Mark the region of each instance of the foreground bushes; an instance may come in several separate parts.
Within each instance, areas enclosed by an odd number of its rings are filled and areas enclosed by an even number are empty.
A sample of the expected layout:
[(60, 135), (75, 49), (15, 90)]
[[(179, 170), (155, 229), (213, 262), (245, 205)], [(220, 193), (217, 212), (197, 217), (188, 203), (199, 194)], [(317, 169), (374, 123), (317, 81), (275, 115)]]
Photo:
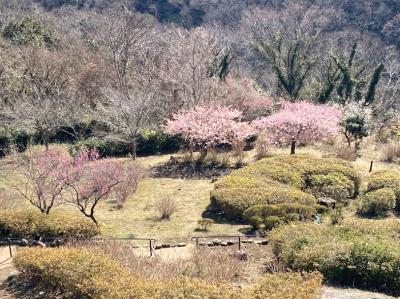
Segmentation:
[(340, 226), (328, 226), (311, 223), (301, 223), (282, 226), (273, 230), (270, 236), (271, 242), (275, 243), (275, 252), (283, 263), (290, 268), (297, 271), (320, 271), (326, 279), (332, 282), (350, 286), (356, 286), (366, 288), (372, 288), (399, 295), (400, 291), (400, 241), (397, 236), (400, 231), (400, 220), (349, 220)]
[(208, 298), (221, 299), (236, 298), (240, 299), (251, 298), (296, 298), (301, 299), (318, 298), (322, 280), (322, 276), (317, 273), (287, 273), (276, 275), (268, 275), (261, 279), (255, 286), (244, 289), (240, 289), (224, 284), (211, 284), (199, 279), (183, 277), (174, 277), (167, 281), (161, 281), (146, 279), (130, 274), (126, 268), (102, 254), (90, 252), (84, 249), (70, 248), (28, 248), (20, 251), (13, 261), (21, 273), (20, 278), (30, 282), (34, 281), (36, 286), (44, 289), (54, 295), (62, 295), (62, 298), (111, 298), (115, 299), (136, 298)]
[(270, 158), (266, 158), (234, 172), (230, 175), (222, 178), (217, 181), (211, 197), (212, 204), (219, 209), (229, 218), (243, 218), (243, 212), (254, 205), (267, 204), (294, 203), (306, 205), (312, 205), (316, 203), (316, 197), (329, 197), (345, 204), (350, 199), (356, 197), (359, 191), (360, 180), (357, 174), (349, 163), (340, 159), (326, 158), (317, 158), (307, 155), (280, 155)]
[(55, 213), (47, 215), (36, 211), (28, 210), (0, 210), (0, 237), (31, 237), (37, 235), (44, 237), (58, 237), (62, 234), (65, 238), (84, 237), (92, 237), (98, 235), (99, 233), (98, 227), (91, 221), (83, 217), (71, 216), (73, 215)]

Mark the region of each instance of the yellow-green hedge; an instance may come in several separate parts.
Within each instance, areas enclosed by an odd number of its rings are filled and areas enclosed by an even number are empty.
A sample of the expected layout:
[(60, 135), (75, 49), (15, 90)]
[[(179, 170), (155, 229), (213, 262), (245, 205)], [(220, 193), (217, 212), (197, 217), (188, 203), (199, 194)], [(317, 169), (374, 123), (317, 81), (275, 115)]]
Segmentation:
[(81, 216), (76, 216), (69, 214), (53, 213), (48, 215), (32, 210), (16, 210), (8, 209), (4, 210), (0, 209), (0, 237), (31, 237), (37, 235), (45, 237), (58, 237), (61, 233), (67, 238), (80, 236), (89, 238), (97, 235), (100, 233), (98, 227), (93, 222), (86, 218)]
[(382, 217), (387, 216), (388, 212), (393, 210), (396, 206), (396, 194), (393, 189), (389, 188), (382, 188), (380, 189), (374, 190), (367, 193), (362, 197), (361, 205), (359, 210), (359, 214), (363, 216), (370, 217)]
[[(211, 201), (214, 207), (216, 207), (224, 213), (229, 218), (241, 218), (244, 211), (249, 208), (255, 205), (265, 204), (296, 203), (307, 205), (312, 205), (316, 203), (316, 199), (311, 195), (296, 188), (273, 181), (260, 180), (256, 178), (252, 179), (248, 179), (250, 183), (240, 184), (236, 177), (231, 177), (222, 178), (224, 186), (221, 188), (218, 181), (211, 195)], [(226, 182), (230, 180), (229, 184)]]
[(344, 285), (378, 289), (384, 292), (400, 295), (400, 243), (398, 236), (400, 229), (400, 221), (395, 219), (381, 220), (353, 219), (339, 226), (330, 226), (312, 223), (299, 223), (282, 226), (273, 230), (269, 237), (275, 252), (286, 266), (295, 271), (320, 271), (328, 281)]
[[(381, 170), (383, 171), (378, 171), (371, 174), (369, 178), (366, 193), (363, 198), (370, 202), (375, 197), (378, 205), (381, 200), (383, 195), (386, 198), (390, 197), (389, 192), (391, 195), (393, 191), (396, 198), (396, 209), (400, 212), (400, 171), (394, 170)], [(377, 194), (379, 197), (378, 199)], [(392, 192), (389, 191), (392, 190)]]
[(62, 293), (64, 298), (101, 299), (145, 299), (172, 299), (176, 298), (195, 299), (201, 298), (226, 299), (270, 298), (279, 299), (304, 299), (319, 298), (321, 288), (322, 276), (318, 273), (287, 273), (266, 275), (255, 285), (242, 289), (224, 283), (211, 284), (199, 279), (184, 277), (173, 277), (168, 281), (159, 281), (147, 279), (130, 274), (128, 270), (106, 256), (96, 252), (92, 252), (79, 248), (28, 248), (20, 251), (14, 259), (15, 264), (20, 273), (20, 278), (28, 282), (34, 282), (36, 286), (48, 291), (49, 296)]
[(243, 211), (255, 205), (265, 204), (296, 203), (308, 205), (316, 204), (316, 197), (329, 197), (344, 202), (356, 197), (359, 191), (360, 180), (356, 172), (349, 162), (334, 158), (318, 158), (308, 155), (278, 155), (271, 158), (266, 158), (254, 163), (218, 180), (211, 195), (211, 201), (213, 205), (224, 213), (226, 217), (234, 219), (242, 218)]

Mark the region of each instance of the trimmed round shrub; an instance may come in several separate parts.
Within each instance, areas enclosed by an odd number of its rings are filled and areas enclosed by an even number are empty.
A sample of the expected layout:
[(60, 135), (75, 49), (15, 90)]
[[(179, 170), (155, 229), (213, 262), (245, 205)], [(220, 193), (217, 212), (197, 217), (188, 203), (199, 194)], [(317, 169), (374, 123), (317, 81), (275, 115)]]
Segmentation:
[(316, 215), (317, 211), (313, 206), (309, 206), (293, 203), (282, 203), (284, 204), (268, 205), (257, 205), (245, 210), (243, 214), (245, 219), (257, 229), (261, 228), (263, 224), (265, 229), (270, 229), (272, 228), (269, 222), (271, 222), (270, 217), (277, 217), (280, 223), (296, 221), (303, 220), (303, 221), (312, 219), (313, 216)]
[(326, 174), (316, 175), (310, 176), (309, 185), (310, 190), (315, 196), (320, 197), (327, 197), (332, 198), (344, 203), (354, 196), (355, 190), (355, 186), (354, 182), (350, 178), (339, 173), (333, 173), (331, 174)]
[(349, 162), (334, 158), (318, 158), (307, 155), (278, 155), (271, 158), (265, 158), (219, 179), (215, 184), (215, 188), (211, 195), (211, 201), (214, 207), (220, 210), (229, 219), (243, 219), (243, 211), (255, 205), (294, 203), (313, 206), (316, 202), (316, 197), (329, 197), (343, 203), (347, 203), (351, 199), (356, 197), (359, 192), (360, 178)]
[(359, 214), (368, 217), (382, 217), (387, 216), (388, 212), (394, 209), (396, 205), (396, 195), (393, 189), (389, 188), (382, 188), (367, 193), (363, 196), (360, 209), (359, 210)]
[(395, 194), (396, 198), (396, 205), (395, 209), (400, 212), (400, 171), (394, 170), (384, 170), (375, 172), (370, 175), (366, 192), (369, 193), (369, 192), (384, 188), (388, 188), (392, 189)]
[(278, 227), (271, 231), (269, 238), (274, 246), (274, 251), (285, 266), (296, 271), (320, 271), (328, 281), (348, 286), (355, 286), (369, 289), (374, 288), (389, 293), (400, 295), (400, 242), (397, 235), (400, 230), (400, 221), (394, 219), (380, 220), (355, 219), (345, 222), (341, 225), (331, 226), (312, 223), (295, 223)]
[(0, 237), (13, 237), (18, 238), (27, 237), (31, 237), (38, 235), (49, 238), (62, 236), (68, 238), (82, 237), (87, 238), (93, 237), (99, 234), (100, 232), (98, 228), (92, 221), (81, 216), (75, 216), (63, 213), (44, 214), (33, 210), (0, 210)]
[(312, 205), (316, 203), (315, 197), (296, 188), (273, 181), (259, 180), (256, 178), (252, 180), (250, 178), (246, 184), (236, 184), (236, 178), (234, 178), (231, 185), (221, 188), (217, 184), (211, 195), (211, 199), (212, 205), (224, 213), (225, 217), (232, 219), (243, 219), (243, 212), (247, 209), (255, 205), (266, 204), (293, 203), (297, 203), (305, 205)]
[(295, 221), (299, 221), (300, 217), (300, 215), (296, 213), (289, 213), (285, 215), (284, 214), (283, 220), (287, 223), (293, 222)]
[(385, 170), (383, 171), (379, 171), (375, 172), (370, 175), (367, 188), (367, 192), (368, 192), (383, 188), (389, 188), (393, 189), (396, 194), (397, 199), (400, 200), (400, 171), (394, 170)]

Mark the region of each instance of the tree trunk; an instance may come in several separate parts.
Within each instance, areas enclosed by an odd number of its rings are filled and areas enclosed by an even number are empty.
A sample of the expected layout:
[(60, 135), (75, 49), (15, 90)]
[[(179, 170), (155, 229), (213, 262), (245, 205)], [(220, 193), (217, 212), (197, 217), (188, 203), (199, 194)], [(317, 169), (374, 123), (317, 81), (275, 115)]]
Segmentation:
[(45, 148), (46, 151), (50, 150), (49, 149), (49, 139), (47, 134), (45, 132), (43, 135), (43, 141)]
[(132, 145), (131, 151), (131, 155), (133, 160), (136, 160), (137, 156), (137, 145), (136, 138), (134, 138)]
[(98, 227), (98, 222), (95, 218), (93, 214), (91, 214), (86, 217), (89, 217)]
[(295, 154), (296, 146), (296, 139), (294, 138), (292, 138), (291, 143), (291, 150), (290, 154), (293, 155)]

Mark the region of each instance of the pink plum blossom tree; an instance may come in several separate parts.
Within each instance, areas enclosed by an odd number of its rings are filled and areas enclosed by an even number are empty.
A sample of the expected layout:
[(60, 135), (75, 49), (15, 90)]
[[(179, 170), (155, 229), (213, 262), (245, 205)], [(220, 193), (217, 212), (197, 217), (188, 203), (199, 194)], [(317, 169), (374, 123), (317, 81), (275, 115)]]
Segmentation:
[(286, 102), (282, 102), (282, 109), (276, 113), (266, 117), (260, 118), (252, 123), (260, 131), (265, 132), (267, 137), (271, 143), (281, 146), (297, 142), (303, 144), (308, 144), (334, 136), (339, 133), (338, 124), (341, 117), (341, 111), (333, 106), (325, 105), (317, 105), (307, 101), (294, 102), (296, 103)]
[(243, 112), (244, 119), (252, 120), (258, 117), (268, 115), (274, 107), (274, 99), (264, 93), (254, 80), (247, 78), (238, 79), (228, 76), (224, 82), (220, 86), (219, 96), (224, 103)]
[(43, 213), (49, 214), (53, 207), (66, 203), (77, 207), (82, 214), (98, 224), (95, 214), (98, 205), (114, 194), (120, 208), (128, 197), (136, 191), (139, 179), (143, 177), (144, 173), (140, 167), (133, 162), (120, 161), (113, 159), (99, 159), (99, 153), (96, 149), (80, 151), (74, 158), (64, 151), (53, 149), (22, 156), (20, 165), (17, 170), (23, 182), (13, 186), (16, 191)]
[(166, 133), (170, 135), (181, 135), (189, 145), (191, 149), (199, 148), (202, 153), (206, 153), (209, 149), (214, 149), (219, 145), (227, 144), (232, 146), (239, 141), (243, 141), (250, 136), (254, 134), (254, 129), (250, 124), (241, 121), (242, 117), (242, 112), (236, 109), (211, 103), (197, 106), (189, 109), (184, 109), (173, 115), (172, 119), (168, 120), (165, 129)]
[(64, 175), (69, 167), (71, 160), (68, 154), (62, 151), (53, 149), (41, 152), (29, 153), (21, 156), (20, 165), (16, 170), (23, 183), (13, 185), (14, 190), (18, 193), (30, 203), (37, 208), (43, 213), (49, 214), (51, 209), (63, 202), (63, 193), (66, 187), (66, 183), (64, 179)]
[(94, 223), (99, 224), (94, 215), (99, 204), (109, 199), (110, 195), (114, 194), (119, 206), (123, 204), (129, 195), (133, 194), (137, 188), (138, 181), (143, 175), (142, 169), (136, 164), (132, 162), (126, 163), (112, 159), (99, 159), (99, 154), (97, 150), (89, 151), (85, 150), (77, 155), (71, 166), (66, 180), (68, 186), (72, 192), (70, 192), (71, 196), (67, 200), (67, 202), (77, 207), (80, 212), (85, 216), (91, 219)]
[(96, 209), (100, 203), (108, 199), (112, 192), (114, 187), (121, 183), (122, 183), (123, 169), (122, 165), (110, 159), (105, 159), (101, 160), (96, 160), (88, 162), (79, 170), (80, 175), (78, 180), (68, 183), (68, 186), (73, 190), (73, 194), (69, 200), (69, 202), (76, 206), (83, 215), (91, 219), (94, 223), (98, 224), (95, 214)]

